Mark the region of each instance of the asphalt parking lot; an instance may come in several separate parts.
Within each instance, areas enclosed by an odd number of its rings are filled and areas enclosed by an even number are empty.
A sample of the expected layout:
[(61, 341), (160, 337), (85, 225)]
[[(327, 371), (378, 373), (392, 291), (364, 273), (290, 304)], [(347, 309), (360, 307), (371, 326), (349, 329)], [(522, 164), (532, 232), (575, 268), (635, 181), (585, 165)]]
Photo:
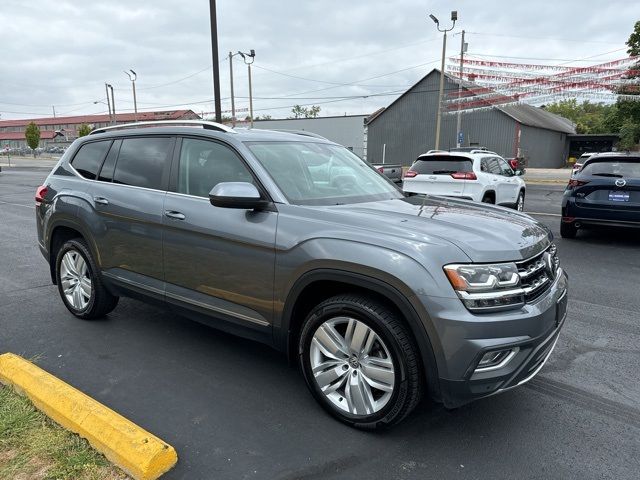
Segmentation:
[(350, 429), (327, 416), (308, 393), (301, 375), (280, 354), (263, 345), (239, 339), (133, 300), (122, 299), (117, 309), (105, 320), (84, 323), (68, 314), (49, 279), (48, 266), (37, 249), (33, 201), (34, 191), (48, 173), (44, 168), (4, 168), (0, 175), (0, 352), (9, 351), (37, 360), (38, 364), (172, 444), (178, 452), (180, 462), (164, 479), (226, 479), (263, 478), (288, 479), (353, 478), (417, 479), (432, 478), (516, 478), (637, 479), (640, 474), (640, 248), (640, 233), (612, 229), (580, 233), (575, 241), (560, 239), (558, 211), (563, 186), (530, 185), (525, 208), (554, 230), (562, 264), (570, 276), (569, 314), (555, 351), (539, 375), (525, 386), (450, 412), (425, 401), (409, 419), (389, 432), (368, 433)]

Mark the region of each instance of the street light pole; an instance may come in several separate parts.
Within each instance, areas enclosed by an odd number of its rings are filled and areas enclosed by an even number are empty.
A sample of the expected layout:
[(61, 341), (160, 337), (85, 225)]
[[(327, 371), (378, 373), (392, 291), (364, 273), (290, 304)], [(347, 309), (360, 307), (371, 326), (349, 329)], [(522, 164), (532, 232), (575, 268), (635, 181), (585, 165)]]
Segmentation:
[(437, 116), (436, 121), (435, 150), (439, 150), (440, 140), (442, 106), (444, 86), (444, 76), (446, 49), (447, 32), (452, 30), (454, 28), (457, 17), (457, 11), (452, 11), (451, 14), (452, 26), (448, 29), (441, 29), (440, 27), (439, 20), (432, 14), (428, 15), (436, 24), (438, 31), (443, 32), (444, 33), (443, 40), (443, 45), (441, 65), (439, 90)]
[(250, 53), (246, 53), (238, 52), (242, 57), (245, 63), (248, 67), (249, 96), (250, 120), (250, 127), (253, 128), (253, 113), (252, 90), (252, 71), (251, 66), (255, 59), (255, 50), (251, 48)]
[(109, 96), (109, 92), (108, 88), (109, 86), (106, 82), (105, 85), (106, 97), (107, 101), (108, 111), (110, 122), (111, 123), (113, 124), (113, 119), (111, 109), (111, 105)]
[(131, 69), (127, 72), (127, 71), (124, 72), (129, 78), (132, 83), (133, 94), (134, 108), (134, 119), (137, 123), (138, 118), (137, 115), (137, 104), (136, 93), (135, 84), (137, 77), (137, 76), (136, 72)]
[(461, 97), (463, 76), (464, 54), (467, 49), (467, 45), (464, 40), (465, 40), (465, 30), (462, 30), (461, 37), (460, 65), (460, 80), (458, 90), (458, 104), (457, 119), (456, 140), (456, 144), (459, 149), (462, 145), (461, 132), (461, 118), (460, 101)]
[(114, 90), (111, 84), (106, 84), (109, 89), (111, 93), (111, 100), (112, 120), (112, 125), (116, 125), (116, 114), (115, 103)]

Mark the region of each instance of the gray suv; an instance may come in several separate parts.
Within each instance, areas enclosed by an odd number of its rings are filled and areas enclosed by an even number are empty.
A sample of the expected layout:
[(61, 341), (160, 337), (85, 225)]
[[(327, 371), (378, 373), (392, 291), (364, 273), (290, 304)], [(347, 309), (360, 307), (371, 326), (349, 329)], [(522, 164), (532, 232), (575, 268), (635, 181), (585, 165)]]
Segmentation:
[(395, 424), (407, 416), (425, 394), (451, 408), (521, 385), (538, 373), (553, 350), (567, 312), (567, 278), (559, 264), (550, 230), (527, 215), (498, 207), (430, 196), (405, 196), (394, 184), (347, 149), (324, 139), (289, 133), (260, 130), (234, 130), (219, 124), (198, 121), (127, 125), (99, 129), (73, 143), (35, 194), (39, 245), (65, 306), (75, 317), (90, 320), (110, 313), (121, 295), (151, 301), (211, 326), (274, 346), (300, 366), (311, 393), (326, 410), (345, 423), (359, 427), (372, 428)]

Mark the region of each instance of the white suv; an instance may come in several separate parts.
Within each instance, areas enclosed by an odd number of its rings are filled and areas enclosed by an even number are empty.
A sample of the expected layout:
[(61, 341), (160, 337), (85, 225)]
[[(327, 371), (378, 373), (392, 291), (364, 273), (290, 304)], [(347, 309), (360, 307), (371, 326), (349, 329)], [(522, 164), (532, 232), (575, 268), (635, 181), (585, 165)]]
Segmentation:
[(506, 160), (494, 153), (484, 150), (473, 150), (469, 152), (438, 152), (421, 154), (404, 176), (403, 187), (404, 192), (413, 193), (447, 196), (506, 206), (522, 211), (524, 207), (525, 190), (526, 186), (521, 176), (522, 172), (513, 170)]

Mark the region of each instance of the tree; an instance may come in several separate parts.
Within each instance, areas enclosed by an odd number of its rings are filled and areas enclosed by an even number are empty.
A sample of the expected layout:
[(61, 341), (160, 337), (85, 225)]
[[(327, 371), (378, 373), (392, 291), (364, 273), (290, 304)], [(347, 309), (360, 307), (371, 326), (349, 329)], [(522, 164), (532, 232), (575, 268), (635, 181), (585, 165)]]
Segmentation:
[[(577, 133), (595, 134), (614, 133), (619, 130), (619, 126), (610, 115), (617, 109), (614, 105), (607, 105), (603, 103), (593, 103), (586, 101), (579, 104), (575, 98), (572, 99), (562, 100), (546, 106), (545, 109), (550, 112), (564, 117), (572, 121), (576, 126)], [(615, 130), (611, 130), (611, 125), (616, 125)]]
[(294, 105), (293, 109), (292, 107), (293, 118), (314, 118), (318, 117), (321, 107), (315, 105), (308, 108), (298, 105)]
[(631, 150), (637, 145), (640, 140), (640, 123), (636, 123), (633, 119), (629, 117), (622, 124), (620, 130), (620, 140), (618, 146), (619, 150)]
[(89, 125), (82, 123), (84, 124), (81, 124), (77, 131), (78, 137), (82, 137), (90, 134), (92, 130), (92, 129)]
[(302, 107), (299, 105), (295, 105), (292, 109), (293, 118), (302, 118), (306, 116), (306, 108)]
[(38, 126), (34, 122), (30, 122), (26, 127), (25, 132), (25, 139), (27, 144), (33, 151), (34, 158), (36, 154), (34, 150), (38, 147), (40, 139), (40, 130)]

